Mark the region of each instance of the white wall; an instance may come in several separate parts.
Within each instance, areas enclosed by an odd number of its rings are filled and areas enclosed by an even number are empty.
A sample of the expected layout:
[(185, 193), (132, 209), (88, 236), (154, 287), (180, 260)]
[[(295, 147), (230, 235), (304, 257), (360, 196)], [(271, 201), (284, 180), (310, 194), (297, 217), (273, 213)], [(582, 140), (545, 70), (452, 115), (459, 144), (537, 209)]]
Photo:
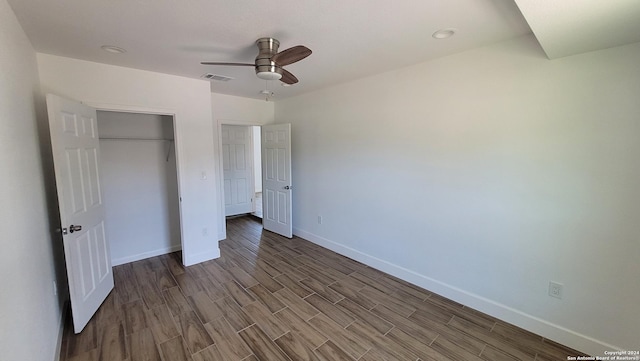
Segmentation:
[(220, 211), (216, 206), (219, 202), (216, 192), (218, 186), (214, 160), (218, 149), (214, 145), (214, 128), (212, 124), (210, 86), (206, 81), (102, 64), (43, 54), (37, 54), (41, 85), (44, 92), (57, 94), (105, 109), (140, 112), (162, 113), (174, 115), (176, 126), (177, 161), (179, 172), (179, 188), (182, 199), (181, 213), (183, 261), (188, 265), (219, 257), (219, 250), (216, 236), (219, 232), (216, 220), (220, 217)]
[[(531, 35), (277, 102), (275, 109), (277, 122), (292, 122), (295, 233), (459, 301), (588, 353), (599, 354), (612, 347), (635, 350), (640, 349), (640, 241), (640, 188), (640, 141), (640, 43), (549, 61)], [(547, 296), (549, 280), (564, 283), (564, 297), (561, 301)], [(323, 215), (323, 225), (317, 224), (317, 215)]]
[[(2, 251), (0, 255), (0, 326), (0, 358), (5, 361), (17, 360), (50, 361), (56, 357), (60, 327), (62, 296), (53, 296), (53, 282), (56, 278), (56, 261), (61, 259), (61, 240), (51, 235), (47, 201), (45, 190), (46, 177), (43, 171), (45, 167), (39, 144), (39, 133), (36, 110), (44, 102), (39, 96), (38, 72), (35, 52), (6, 1), (0, 0), (0, 87), (0, 203), (0, 226)], [(60, 292), (65, 294), (62, 286)]]
[(256, 99), (252, 99), (215, 93), (211, 93), (212, 105), (212, 110), (214, 121), (222, 121), (226, 124), (242, 124), (257, 125), (273, 123), (274, 117), (274, 102)]
[[(257, 125), (270, 124), (274, 122), (274, 103), (261, 100), (211, 93), (213, 119), (215, 126), (215, 133), (214, 137), (218, 145), (217, 150), (218, 154), (222, 154), (220, 133), (222, 124), (239, 125)], [(226, 238), (226, 227), (224, 213), (224, 198), (222, 166), (222, 158), (216, 155), (216, 170), (219, 177), (217, 190), (219, 195), (218, 210), (220, 216), (217, 219), (220, 232), (218, 236), (220, 240)]]
[(117, 265), (172, 252), (181, 248), (178, 192), (174, 145), (173, 119), (169, 115), (141, 114), (98, 111), (98, 128), (100, 139), (102, 186), (105, 209), (105, 226), (111, 249), (112, 264)]

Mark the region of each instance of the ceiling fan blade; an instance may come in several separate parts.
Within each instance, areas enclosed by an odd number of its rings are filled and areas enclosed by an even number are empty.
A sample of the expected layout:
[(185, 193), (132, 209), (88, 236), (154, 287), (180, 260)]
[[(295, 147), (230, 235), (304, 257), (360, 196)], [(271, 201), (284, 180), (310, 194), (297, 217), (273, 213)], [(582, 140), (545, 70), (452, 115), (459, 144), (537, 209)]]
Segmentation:
[(282, 77), (280, 80), (284, 83), (291, 85), (297, 83), (298, 83), (298, 79), (291, 73), (288, 71), (284, 69), (282, 69), (283, 75), (282, 73)]
[(245, 63), (241, 63), (221, 62), (201, 62), (202, 65), (215, 65), (234, 66), (248, 66), (255, 67), (255, 64)]
[(274, 55), (271, 59), (275, 63), (280, 66), (285, 66), (294, 63), (303, 59), (311, 55), (312, 51), (308, 48), (301, 45), (299, 45), (282, 51)]

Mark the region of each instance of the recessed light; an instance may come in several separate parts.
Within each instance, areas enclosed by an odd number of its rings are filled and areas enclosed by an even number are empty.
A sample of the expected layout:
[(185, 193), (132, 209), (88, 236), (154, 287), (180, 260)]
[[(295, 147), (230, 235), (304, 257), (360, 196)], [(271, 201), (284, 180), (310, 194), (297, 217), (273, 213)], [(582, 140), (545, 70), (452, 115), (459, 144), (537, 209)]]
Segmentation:
[(436, 39), (446, 39), (451, 37), (456, 33), (457, 29), (453, 28), (448, 28), (446, 29), (441, 29), (437, 31), (432, 34), (432, 37)]
[(108, 45), (103, 45), (102, 47), (101, 45), (101, 49), (107, 52), (117, 54), (121, 54), (126, 52), (126, 50), (122, 48), (116, 46)]
[(288, 87), (291, 85), (283, 82), (282, 82), (279, 84), (283, 87)]

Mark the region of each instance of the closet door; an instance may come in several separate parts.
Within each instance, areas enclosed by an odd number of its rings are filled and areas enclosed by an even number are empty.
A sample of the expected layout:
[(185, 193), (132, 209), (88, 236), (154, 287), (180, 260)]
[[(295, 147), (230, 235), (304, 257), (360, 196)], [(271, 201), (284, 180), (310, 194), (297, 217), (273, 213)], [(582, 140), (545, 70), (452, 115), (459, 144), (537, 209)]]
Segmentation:
[(109, 245), (105, 235), (104, 206), (102, 195), (99, 161), (99, 147), (96, 109), (48, 93), (47, 103), (52, 149), (61, 222), (61, 228), (69, 286), (72, 313), (75, 333), (80, 333), (113, 288), (114, 284)]

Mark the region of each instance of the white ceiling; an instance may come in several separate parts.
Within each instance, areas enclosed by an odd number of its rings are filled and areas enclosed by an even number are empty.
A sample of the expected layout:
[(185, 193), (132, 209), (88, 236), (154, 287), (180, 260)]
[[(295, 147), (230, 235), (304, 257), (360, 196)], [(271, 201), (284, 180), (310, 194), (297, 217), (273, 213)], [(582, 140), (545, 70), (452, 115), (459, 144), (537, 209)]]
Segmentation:
[[(211, 82), (213, 92), (252, 98), (261, 98), (260, 91), (268, 87), (276, 93), (276, 100), (381, 72), (520, 36), (532, 32), (513, 0), (321, 0), (272, 0), (268, 1), (246, 0), (107, 0), (8, 0), (37, 52), (195, 78), (207, 72), (236, 78), (229, 82)], [(309, 58), (285, 67), (301, 80), (297, 85), (282, 88), (279, 81), (266, 82), (257, 78), (251, 67), (200, 66), (201, 61), (253, 62), (256, 54), (255, 40), (267, 36), (274, 37), (281, 41), (280, 51), (300, 43), (314, 50)], [(441, 28), (457, 28), (457, 34), (448, 40), (434, 40), (430, 34)], [(539, 19), (550, 14), (535, 15), (538, 9), (526, 3), (554, 2), (558, 0), (517, 0), (523, 11), (530, 11)], [(127, 50), (126, 54), (111, 54), (101, 50), (100, 45), (115, 45)], [(554, 44), (552, 26), (531, 20), (538, 27), (552, 29), (541, 37)], [(608, 4), (612, 1), (640, 4), (637, 0), (592, 0), (597, 3)], [(571, 3), (583, 3), (589, 0), (572, 0)]]

